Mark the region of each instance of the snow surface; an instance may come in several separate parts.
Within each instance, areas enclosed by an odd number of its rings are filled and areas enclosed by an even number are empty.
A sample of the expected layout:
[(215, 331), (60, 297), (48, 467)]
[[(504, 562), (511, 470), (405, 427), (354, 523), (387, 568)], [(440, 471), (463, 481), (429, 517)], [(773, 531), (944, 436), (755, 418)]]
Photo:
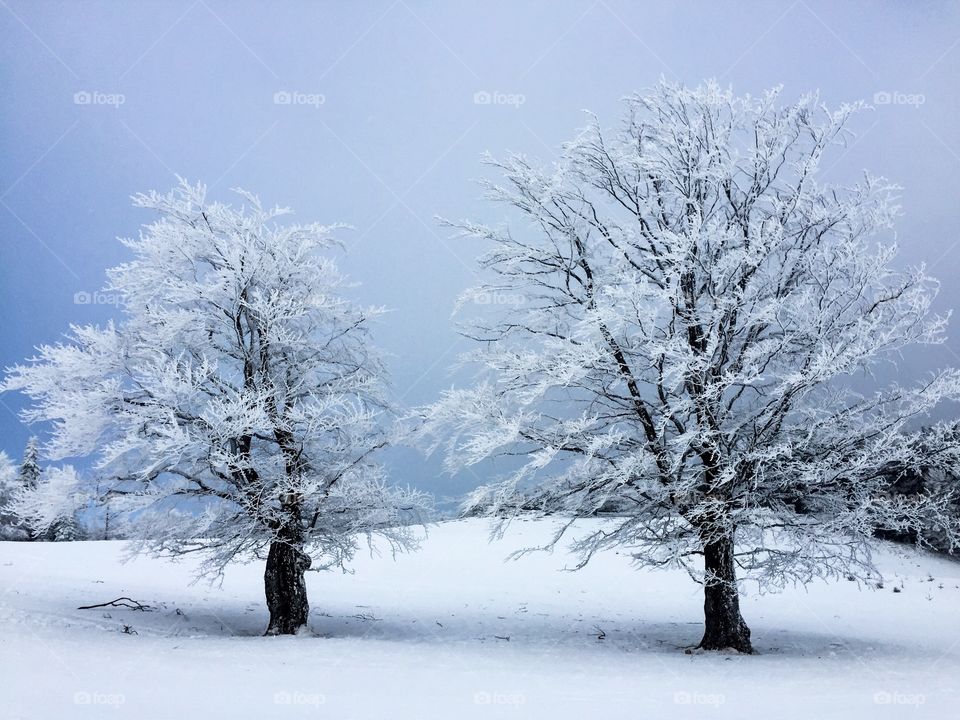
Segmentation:
[[(552, 523), (516, 521), (504, 540), (489, 545), (487, 520), (446, 522), (432, 528), (420, 552), (398, 558), (358, 556), (354, 574), (310, 573), (311, 631), (298, 637), (261, 638), (266, 622), (260, 563), (230, 567), (221, 586), (191, 582), (194, 563), (141, 558), (122, 565), (122, 542), (0, 543), (0, 718), (130, 718), (145, 719), (314, 717), (348, 719), (557, 718), (811, 718), (956, 718), (960, 679), (960, 563), (884, 545), (878, 556), (885, 587), (873, 590), (845, 580), (761, 596), (751, 592), (743, 599), (743, 612), (752, 632), (757, 656), (683, 653), (700, 639), (701, 601), (697, 586), (682, 572), (635, 570), (617, 553), (601, 554), (581, 572), (560, 572), (572, 559), (560, 552), (503, 562), (510, 550), (547, 539)], [(75, 609), (125, 595), (155, 607), (153, 611)]]

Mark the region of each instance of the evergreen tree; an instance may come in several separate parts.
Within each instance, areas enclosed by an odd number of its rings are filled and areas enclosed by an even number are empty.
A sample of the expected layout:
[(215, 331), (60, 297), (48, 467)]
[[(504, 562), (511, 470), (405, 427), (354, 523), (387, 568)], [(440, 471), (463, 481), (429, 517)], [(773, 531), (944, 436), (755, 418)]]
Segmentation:
[[(39, 444), (36, 436), (32, 436), (28, 440), (17, 477), (18, 492), (29, 492), (35, 490), (39, 485), (42, 472), (39, 462)], [(26, 539), (34, 540), (42, 539), (34, 527), (25, 519), (21, 519), (21, 526), (26, 534)]]
[(14, 511), (13, 504), (17, 494), (18, 482), (17, 478), (18, 474), (16, 466), (5, 452), (0, 451), (0, 540), (24, 540), (29, 538), (20, 519)]

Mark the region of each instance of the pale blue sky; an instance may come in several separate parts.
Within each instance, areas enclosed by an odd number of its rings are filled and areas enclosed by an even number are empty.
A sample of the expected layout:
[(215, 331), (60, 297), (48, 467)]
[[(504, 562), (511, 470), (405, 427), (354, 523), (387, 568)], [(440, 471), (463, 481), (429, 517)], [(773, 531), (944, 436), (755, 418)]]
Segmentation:
[[(172, 187), (175, 173), (210, 184), (213, 196), (226, 199), (230, 186), (245, 186), (270, 203), (291, 205), (300, 219), (353, 224), (342, 266), (361, 284), (359, 297), (396, 310), (381, 325), (376, 339), (390, 354), (396, 394), (406, 404), (428, 403), (452, 381), (447, 369), (461, 349), (449, 318), (455, 298), (471, 282), (476, 246), (450, 240), (433, 215), (499, 220), (502, 210), (482, 204), (470, 179), (482, 175), (480, 153), (518, 151), (546, 159), (585, 122), (581, 109), (591, 108), (610, 126), (621, 114), (619, 99), (664, 77), (694, 85), (711, 76), (752, 94), (782, 82), (787, 100), (817, 88), (829, 103), (901, 93), (858, 120), (859, 140), (828, 171), (833, 178), (855, 178), (864, 167), (903, 183), (905, 217), (899, 229), (903, 262), (927, 261), (944, 283), (940, 308), (958, 306), (960, 187), (960, 2), (554, 2), (365, 2), (277, 3), (227, 2), (0, 2), (0, 71), (5, 98), (0, 111), (0, 364), (8, 366), (30, 354), (36, 344), (56, 340), (70, 322), (101, 322), (111, 316), (111, 306), (74, 303), (75, 293), (99, 289), (105, 268), (125, 259), (116, 236), (132, 235), (148, 217), (128, 204), (132, 192)], [(478, 482), (474, 475), (440, 481), (438, 467), (402, 450), (389, 458), (394, 478), (453, 495)], [(17, 458), (29, 433), (14, 416), (22, 399), (3, 395), (0, 410), (0, 447)], [(946, 347), (908, 361), (904, 373), (960, 362), (960, 330)], [(499, 93), (489, 105), (474, 102), (481, 92)], [(296, 93), (289, 104), (274, 102), (277, 92)]]

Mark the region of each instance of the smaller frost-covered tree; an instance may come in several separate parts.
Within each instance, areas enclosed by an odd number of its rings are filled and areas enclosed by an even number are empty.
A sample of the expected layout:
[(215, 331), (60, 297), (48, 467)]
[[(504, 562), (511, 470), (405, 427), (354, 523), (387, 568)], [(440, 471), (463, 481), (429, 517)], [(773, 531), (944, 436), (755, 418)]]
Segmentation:
[(17, 467), (5, 452), (0, 451), (0, 540), (29, 540), (29, 534), (16, 510), (16, 501), (20, 487)]
[[(24, 493), (29, 493), (38, 487), (42, 473), (39, 461), (39, 442), (37, 436), (30, 436), (25, 448), (18, 475), (19, 490)], [(42, 533), (26, 519), (23, 519), (23, 525), (30, 539), (42, 539)]]
[(8, 488), (0, 489), (0, 509), (0, 523), (5, 529), (5, 539), (29, 540), (69, 541), (84, 539), (84, 534), (80, 514), (90, 500), (89, 492), (72, 466), (41, 468), (38, 438), (34, 436), (29, 439), (24, 451), (24, 457), (18, 469), (13, 470)]
[(70, 464), (59, 467), (47, 467), (32, 486), (19, 489), (14, 502), (15, 512), (31, 530), (35, 540), (70, 541), (83, 539), (84, 535), (79, 517), (80, 512), (91, 502), (90, 486)]
[(844, 141), (848, 120), (860, 105), (827, 110), (814, 95), (782, 107), (776, 90), (759, 97), (737, 97), (711, 83), (693, 90), (662, 82), (654, 91), (629, 98), (625, 122), (612, 134), (593, 123), (568, 145), (554, 168), (540, 169), (520, 155), (492, 162), (505, 180), (487, 185), (490, 197), (517, 212), (525, 222), (511, 231), (468, 222), (457, 225), (468, 235), (493, 244), (481, 261), (490, 281), (467, 295), (506, 293), (527, 298), (501, 320), (481, 318), (466, 331), (483, 345), (472, 357), (486, 373), (476, 388), (451, 391), (425, 413), (425, 432), (445, 447), (451, 471), (497, 455), (520, 463), (506, 481), (479, 489), (467, 504), (501, 517), (531, 510), (578, 519), (614, 507), (619, 517), (578, 532), (574, 545), (586, 563), (594, 552), (617, 547), (642, 565), (685, 568), (704, 585), (705, 630), (700, 647), (751, 652), (750, 632), (739, 610), (738, 572), (769, 588), (839, 574), (872, 576), (870, 540), (877, 529), (945, 533), (952, 548), (957, 536), (946, 496), (895, 495), (889, 470), (956, 465), (958, 443), (948, 427), (917, 433), (918, 422), (943, 400), (960, 398), (960, 374), (949, 368), (915, 383), (870, 381), (913, 346), (942, 342), (946, 319), (930, 313), (937, 285), (921, 268), (895, 270), (893, 245), (881, 243), (897, 216), (896, 187), (870, 175), (853, 185), (829, 185), (816, 176), (823, 158)]
[(265, 592), (270, 615), (268, 634), (292, 634), (306, 624), (308, 609), (304, 573), (309, 568), (343, 567), (358, 548), (359, 537), (381, 536), (394, 551), (411, 547), (416, 539), (411, 529), (429, 506), (423, 494), (388, 486), (373, 454), (388, 441), (382, 422), (387, 408), (384, 369), (368, 338), (369, 324), (381, 311), (358, 306), (340, 296), (347, 285), (327, 253), (335, 247), (332, 226), (278, 224), (286, 209), (265, 209), (256, 197), (240, 190), (243, 208), (207, 201), (205, 187), (182, 184), (169, 194), (137, 194), (134, 204), (160, 214), (136, 239), (124, 241), (135, 257), (129, 262), (109, 270), (107, 291), (122, 297), (124, 318), (105, 327), (74, 326), (67, 342), (40, 347), (37, 358), (10, 371), (4, 388), (23, 391), (34, 400), (24, 419), (54, 424), (47, 448), (51, 457), (94, 456), (97, 481), (113, 515), (124, 513), (136, 547), (166, 554), (205, 553), (204, 571), (220, 572), (232, 558), (266, 557)]
[(39, 483), (42, 472), (39, 462), (39, 442), (37, 436), (31, 436), (28, 440), (20, 467), (19, 472), (19, 479), (22, 486), (25, 490), (30, 490), (36, 487)]

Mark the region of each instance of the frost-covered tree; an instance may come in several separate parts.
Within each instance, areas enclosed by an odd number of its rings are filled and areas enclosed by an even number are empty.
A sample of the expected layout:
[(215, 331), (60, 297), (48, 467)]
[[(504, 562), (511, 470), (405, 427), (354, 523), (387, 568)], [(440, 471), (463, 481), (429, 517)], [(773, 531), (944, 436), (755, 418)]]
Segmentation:
[[(39, 485), (42, 472), (39, 462), (39, 442), (37, 436), (31, 436), (26, 444), (18, 475), (18, 494), (28, 493), (36, 489)], [(21, 523), (27, 534), (29, 539), (41, 539), (41, 533), (26, 519), (21, 519)]]
[(24, 540), (29, 539), (29, 535), (15, 509), (15, 503), (20, 485), (18, 479), (18, 468), (4, 451), (0, 451), (0, 540)]
[(388, 486), (373, 454), (388, 441), (382, 425), (386, 408), (384, 367), (368, 340), (368, 327), (381, 310), (361, 307), (340, 296), (347, 284), (326, 253), (334, 248), (333, 227), (277, 223), (288, 210), (264, 208), (256, 197), (239, 190), (245, 204), (239, 208), (207, 200), (204, 186), (183, 183), (170, 194), (137, 194), (133, 204), (160, 214), (136, 239), (124, 240), (134, 259), (108, 271), (107, 291), (123, 298), (123, 320), (102, 327), (74, 326), (67, 342), (40, 347), (37, 358), (10, 371), (4, 387), (23, 391), (34, 400), (24, 419), (54, 423), (47, 449), (52, 458), (93, 455), (97, 480), (114, 516), (121, 512), (133, 524), (135, 547), (163, 554), (204, 553), (206, 572), (221, 572), (229, 560), (266, 556), (265, 588), (270, 617), (268, 634), (292, 634), (307, 623), (305, 570), (343, 566), (358, 549), (359, 538), (379, 536), (394, 550), (411, 547), (416, 539), (410, 527), (428, 506), (424, 495)]
[(19, 480), (22, 487), (27, 490), (33, 489), (38, 485), (42, 472), (39, 462), (39, 451), (38, 438), (32, 435), (28, 440), (24, 452), (19, 471)]
[(31, 486), (19, 488), (15, 496), (13, 507), (16, 514), (29, 529), (34, 540), (63, 541), (83, 539), (82, 527), (78, 515), (91, 501), (91, 489), (82, 476), (70, 465), (58, 466), (48, 466)]
[(489, 281), (464, 297), (505, 293), (526, 298), (502, 317), (476, 319), (466, 332), (482, 343), (472, 356), (484, 377), (473, 389), (453, 389), (425, 413), (424, 431), (444, 448), (451, 471), (500, 455), (517, 464), (505, 480), (478, 490), (467, 502), (501, 518), (527, 509), (568, 518), (549, 545), (555, 545), (576, 520), (615, 506), (620, 516), (570, 533), (583, 564), (597, 551), (616, 547), (644, 566), (685, 568), (704, 585), (705, 630), (700, 648), (751, 651), (750, 631), (740, 614), (737, 575), (756, 579), (766, 588), (840, 574), (871, 576), (870, 541), (875, 528), (945, 529), (956, 540), (944, 497), (891, 495), (888, 469), (954, 464), (958, 456), (952, 432), (938, 426), (921, 438), (916, 423), (942, 400), (960, 397), (959, 372), (948, 368), (914, 383), (878, 380), (909, 347), (942, 342), (946, 320), (930, 311), (937, 284), (921, 268), (894, 270), (895, 247), (886, 241), (898, 212), (896, 187), (870, 174), (852, 186), (829, 184), (817, 176), (824, 159), (845, 141), (848, 120), (862, 105), (829, 110), (813, 95), (783, 106), (776, 90), (759, 97), (738, 97), (712, 83), (693, 89), (662, 83), (650, 92), (629, 98), (624, 124), (611, 134), (594, 121), (564, 148), (559, 162), (543, 170), (520, 155), (491, 163), (505, 179), (485, 184), (489, 195), (524, 220), (511, 230), (463, 221), (456, 228), (493, 246), (480, 260)]
[(27, 540), (40, 539), (41, 535), (21, 511), (21, 501), (25, 494), (35, 489), (39, 484), (42, 471), (39, 462), (38, 438), (31, 436), (24, 450), (23, 458), (19, 466), (14, 465), (12, 460), (4, 453), (0, 451), (0, 540)]

